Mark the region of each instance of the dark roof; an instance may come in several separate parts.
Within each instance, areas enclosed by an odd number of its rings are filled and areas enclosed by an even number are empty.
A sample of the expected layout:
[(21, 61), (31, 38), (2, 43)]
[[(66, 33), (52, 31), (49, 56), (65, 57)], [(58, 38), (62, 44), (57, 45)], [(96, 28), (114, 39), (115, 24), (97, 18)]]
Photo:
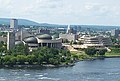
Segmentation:
[(52, 37), (51, 36), (47, 34), (42, 34), (44, 35), (37, 35), (36, 37), (40, 39), (52, 39)]
[(15, 45), (19, 45), (24, 43), (21, 41), (17, 41), (16, 40)]
[(55, 34), (54, 36), (53, 34), (53, 38), (59, 38), (59, 35)]
[(28, 37), (24, 39), (24, 42), (27, 43), (38, 43), (37, 39), (34, 37)]

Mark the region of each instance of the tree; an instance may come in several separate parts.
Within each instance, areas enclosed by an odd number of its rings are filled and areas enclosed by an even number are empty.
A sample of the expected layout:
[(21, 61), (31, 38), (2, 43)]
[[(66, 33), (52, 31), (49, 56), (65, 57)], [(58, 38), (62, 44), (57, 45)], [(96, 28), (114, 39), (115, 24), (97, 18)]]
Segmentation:
[(13, 66), (14, 65), (16, 64), (17, 60), (17, 58), (13, 56), (10, 58), (10, 61)]
[(26, 56), (24, 55), (17, 55), (17, 63), (23, 65), (25, 64), (26, 60)]
[(26, 61), (30, 63), (28, 64), (33, 64), (36, 60), (36, 59), (35, 55), (31, 54), (33, 55), (27, 55), (26, 57)]
[(41, 66), (42, 62), (43, 64), (44, 58), (40, 53), (37, 58), (38, 65), (39, 63)]
[(94, 48), (86, 48), (85, 51), (86, 54), (91, 56), (95, 55), (97, 50)]
[(60, 64), (59, 60), (54, 58), (49, 58), (49, 63), (55, 65), (56, 65)]
[(0, 43), (0, 52), (2, 53), (6, 51), (7, 50), (7, 46), (2, 40)]
[[(67, 64), (72, 62), (72, 58), (71, 60), (72, 57), (70, 51), (62, 50), (63, 49), (59, 50), (54, 48), (43, 47), (39, 48), (38, 49), (31, 52), (28, 51), (26, 46), (25, 48), (24, 45), (17, 45), (19, 46), (15, 46), (14, 49), (10, 50), (11, 51), (6, 51), (6, 55), (2, 56), (0, 56), (0, 65), (11, 65), (9, 66), (14, 65), (18, 65), (33, 64), (41, 64), (39, 65), (46, 64), (50, 64), (57, 65), (63, 63), (67, 63)], [(27, 53), (25, 53), (25, 50), (29, 52)]]
[(70, 45), (74, 44), (73, 43), (73, 39), (71, 42), (70, 40)]
[(11, 50), (9, 50), (13, 53), (11, 54), (16, 56), (19, 55), (28, 55), (29, 54), (29, 50), (28, 45), (20, 44), (21, 45), (17, 45)]
[(73, 44), (77, 44), (76, 40), (75, 42), (74, 40)]
[(107, 51), (106, 49), (99, 49), (97, 52), (97, 54), (101, 55), (99, 56), (104, 56)]
[(69, 43), (68, 39), (64, 39), (63, 38), (62, 43)]
[(11, 64), (10, 60), (11, 56), (10, 55), (6, 55), (4, 58), (4, 65), (10, 65)]
[(27, 44), (25, 44), (23, 49), (24, 49), (25, 56), (26, 55), (30, 54), (29, 53), (29, 49)]
[(79, 45), (83, 44), (82, 41), (79, 41), (78, 43)]

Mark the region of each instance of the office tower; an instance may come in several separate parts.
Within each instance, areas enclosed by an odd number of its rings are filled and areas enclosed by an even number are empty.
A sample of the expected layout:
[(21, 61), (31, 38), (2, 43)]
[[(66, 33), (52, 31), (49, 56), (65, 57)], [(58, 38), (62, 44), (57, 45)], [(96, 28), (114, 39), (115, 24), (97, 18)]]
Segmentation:
[(7, 50), (11, 50), (15, 45), (15, 32), (14, 31), (12, 32), (8, 31), (7, 38)]
[(120, 30), (119, 29), (115, 29), (111, 31), (111, 36), (114, 36), (116, 38), (119, 36), (120, 32)]
[(77, 26), (77, 30), (76, 28), (77, 32), (79, 32), (81, 31), (81, 26)]
[(16, 30), (18, 29), (18, 20), (16, 19), (11, 19), (10, 22), (10, 28)]

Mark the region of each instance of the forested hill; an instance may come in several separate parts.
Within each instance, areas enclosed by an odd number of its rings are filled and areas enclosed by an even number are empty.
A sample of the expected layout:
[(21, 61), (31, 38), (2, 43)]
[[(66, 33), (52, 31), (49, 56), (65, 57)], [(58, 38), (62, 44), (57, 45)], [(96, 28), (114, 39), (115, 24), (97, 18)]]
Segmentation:
[[(25, 19), (18, 19), (19, 26), (20, 25), (41, 25), (39, 23), (29, 20)], [(0, 24), (2, 24), (9, 25), (10, 23), (10, 18), (0, 18)]]

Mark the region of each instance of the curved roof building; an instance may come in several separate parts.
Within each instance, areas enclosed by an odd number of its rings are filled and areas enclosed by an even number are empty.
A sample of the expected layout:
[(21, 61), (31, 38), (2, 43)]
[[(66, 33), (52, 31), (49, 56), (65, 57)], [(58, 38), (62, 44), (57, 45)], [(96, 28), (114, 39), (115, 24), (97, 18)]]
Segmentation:
[(37, 35), (37, 38), (41, 39), (45, 40), (43, 39), (47, 40), (51, 40), (53, 38), (51, 36), (47, 34), (42, 34), (44, 35)]
[[(34, 36), (25, 38), (23, 40), (24, 43), (28, 45), (30, 50), (31, 50), (35, 49), (39, 47), (43, 47), (46, 46), (50, 48), (54, 48), (61, 49), (62, 45), (62, 39), (58, 38), (55, 39), (55, 37), (53, 40), (52, 36), (51, 36), (47, 34), (43, 34), (41, 35), (40, 33), (38, 36), (37, 34), (34, 38)], [(16, 45), (22, 43), (20, 41), (16, 41)]]
[(108, 47), (112, 45), (112, 42), (110, 38), (102, 36), (97, 36), (95, 37), (85, 37), (84, 40), (84, 45), (86, 48), (89, 47)]
[(24, 44), (23, 41), (16, 41), (15, 44), (16, 45)]
[(37, 38), (35, 37), (28, 37), (24, 39), (24, 42), (27, 43), (34, 43), (34, 44), (38, 43)]

